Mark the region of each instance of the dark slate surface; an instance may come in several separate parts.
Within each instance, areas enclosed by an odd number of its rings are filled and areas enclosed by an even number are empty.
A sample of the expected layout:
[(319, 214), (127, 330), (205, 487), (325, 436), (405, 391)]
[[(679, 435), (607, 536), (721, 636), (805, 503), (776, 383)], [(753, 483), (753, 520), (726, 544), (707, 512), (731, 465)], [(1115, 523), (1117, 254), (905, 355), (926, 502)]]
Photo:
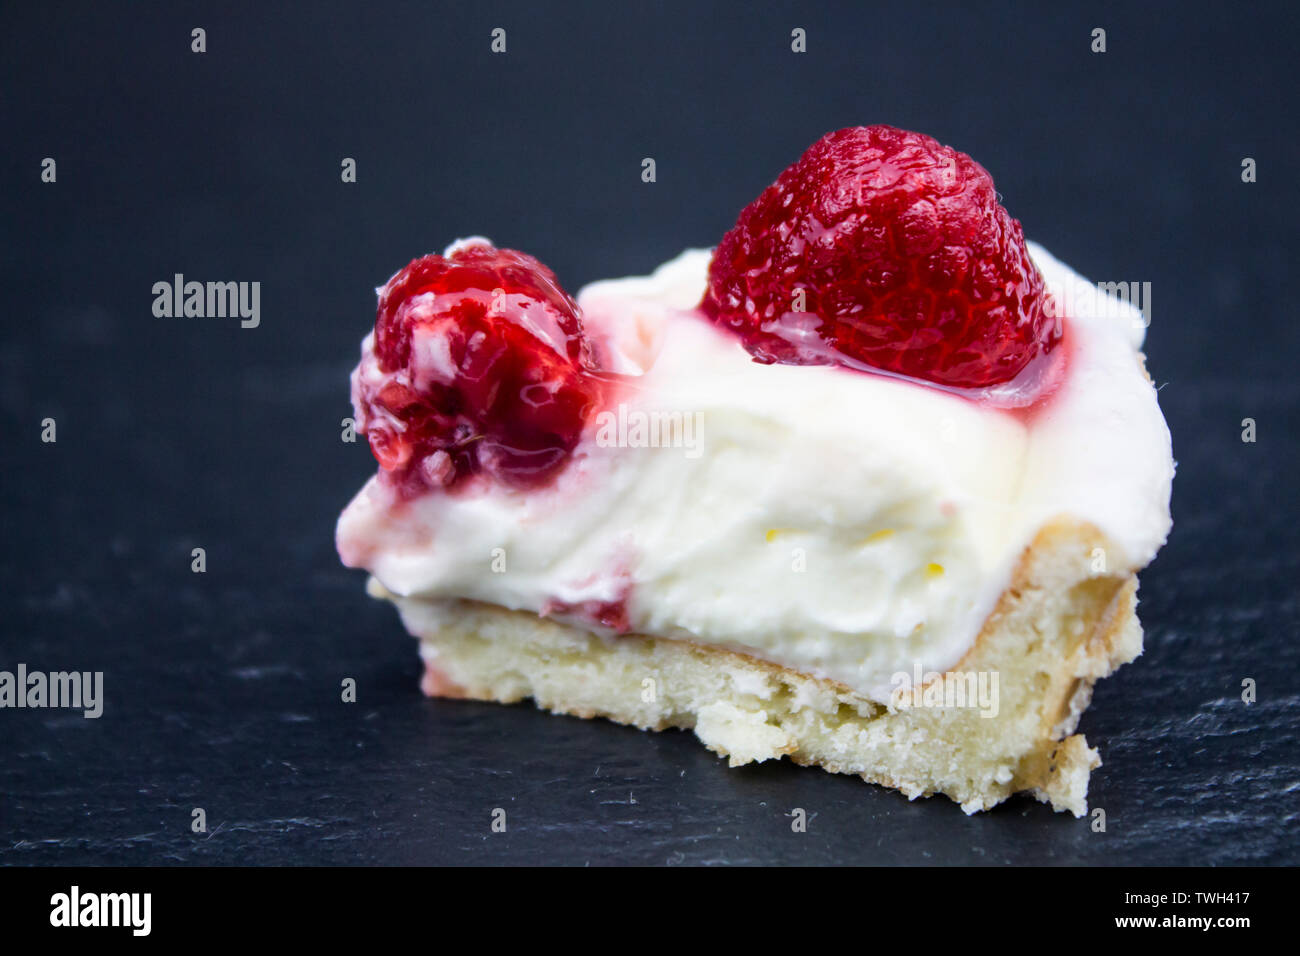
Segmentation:
[[(99, 721), (59, 711), (0, 711), (0, 863), (1253, 863), (1297, 863), (1300, 766), (1297, 619), (1298, 329), (1290, 268), (1297, 250), (1292, 14), (1284, 8), (1065, 8), (1048, 14), (879, 12), (777, 5), (545, 13), (538, 5), (434, 11), (427, 4), (355, 11), (315, 4), (298, 11), (154, 13), (92, 5), (0, 13), (3, 80), (3, 338), (0, 344), (2, 668), (103, 670), (107, 705)], [(363, 446), (339, 442), (348, 373), (373, 308), (372, 289), (408, 258), (475, 231), (540, 255), (571, 289), (600, 276), (645, 271), (683, 246), (714, 243), (744, 203), (824, 130), (876, 120), (926, 130), (988, 165), (1028, 233), (1093, 278), (1153, 282), (1154, 317), (1147, 349), (1179, 457), (1173, 538), (1141, 582), (1147, 654), (1100, 687), (1082, 728), (1105, 755), (1090, 796), (1109, 816), (1105, 834), (1024, 798), (970, 819), (944, 798), (914, 802), (854, 780), (778, 763), (730, 771), (686, 733), (650, 734), (513, 707), (427, 701), (418, 694), (415, 644), (332, 553), (333, 519), (372, 467)], [(150, 286), (180, 271), (194, 278), (262, 281), (262, 325), (152, 317)], [(508, 54), (487, 53), (492, 27), (508, 28)], [(809, 54), (789, 53), (791, 27), (808, 29)], [(339, 183), (341, 157), (358, 158), (359, 183)], [(208, 53), (189, 53), (191, 27), (208, 29)], [(1108, 53), (1088, 52), (1093, 26), (1108, 29)], [(39, 183), (42, 157), (58, 159), (58, 183)], [(659, 182), (640, 183), (641, 157), (656, 157)], [(1242, 157), (1258, 159), (1259, 183), (1240, 182)], [(809, 812), (808, 833), (791, 833), (790, 808)], [(43, 417), (58, 420), (57, 444), (39, 442)], [(338, 701), (343, 677), (359, 683), (358, 703)], [(190, 573), (191, 548), (206, 548), (208, 572)], [(489, 833), (495, 807), (508, 810), (508, 833)], [(1258, 703), (1240, 702), (1242, 679), (1258, 681)], [(191, 833), (192, 808), (206, 809), (208, 833)], [(1258, 442), (1240, 441), (1244, 417), (1257, 420)]]

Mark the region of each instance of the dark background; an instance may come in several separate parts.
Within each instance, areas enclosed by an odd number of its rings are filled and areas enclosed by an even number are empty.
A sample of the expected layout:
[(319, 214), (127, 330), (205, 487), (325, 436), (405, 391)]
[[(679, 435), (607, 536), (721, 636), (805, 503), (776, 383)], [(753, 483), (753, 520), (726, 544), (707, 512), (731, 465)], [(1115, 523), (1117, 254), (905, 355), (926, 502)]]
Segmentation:
[[(1297, 249), (1295, 14), (1285, 5), (998, 5), (858, 4), (220, 4), (27, 4), (2, 12), (0, 462), (3, 471), (0, 668), (104, 670), (106, 705), (99, 721), (66, 711), (0, 711), (0, 863), (1296, 863), (1300, 806), (1296, 488), (1300, 345), (1291, 269)], [(340, 442), (349, 373), (374, 310), (373, 289), (410, 258), (475, 232), (540, 256), (572, 291), (592, 279), (647, 271), (685, 246), (714, 245), (741, 208), (824, 131), (878, 121), (924, 131), (971, 154), (989, 169), (1025, 232), (1092, 279), (1151, 281), (1154, 311), (1147, 352), (1179, 458), (1171, 542), (1141, 580), (1147, 653), (1101, 685), (1081, 727), (1104, 754), (1089, 799), (1108, 813), (1105, 834), (1024, 797), (970, 819), (944, 797), (923, 801), (783, 762), (730, 771), (686, 733), (653, 734), (514, 707), (429, 701), (417, 693), (417, 649), (390, 609), (362, 595), (363, 575), (340, 567), (331, 542), (337, 513), (375, 467), (364, 445)], [(235, 319), (155, 319), (151, 285), (178, 272), (195, 279), (262, 282), (261, 327), (243, 331)], [(810, 831), (794, 835), (786, 812), (805, 807)], [(489, 833), (492, 808), (508, 810), (508, 834)], [(508, 53), (490, 54), (489, 32), (507, 28)], [(358, 680), (359, 702), (339, 703), (342, 678)], [(357, 158), (358, 183), (340, 183), (342, 157)], [(794, 26), (808, 30), (808, 54), (789, 51)], [(207, 549), (207, 574), (190, 573), (191, 548)], [(190, 53), (192, 27), (207, 29), (207, 53)], [(57, 419), (57, 444), (39, 441), (43, 417)], [(207, 810), (208, 834), (190, 832), (192, 808)], [(1107, 53), (1089, 52), (1093, 27), (1107, 29)], [(57, 184), (39, 181), (45, 156), (57, 159)], [(1258, 160), (1258, 183), (1240, 181), (1245, 156)], [(1258, 703), (1240, 702), (1245, 677), (1258, 681)], [(640, 181), (645, 156), (657, 159), (657, 183)], [(1240, 441), (1244, 417), (1257, 420), (1258, 442)]]

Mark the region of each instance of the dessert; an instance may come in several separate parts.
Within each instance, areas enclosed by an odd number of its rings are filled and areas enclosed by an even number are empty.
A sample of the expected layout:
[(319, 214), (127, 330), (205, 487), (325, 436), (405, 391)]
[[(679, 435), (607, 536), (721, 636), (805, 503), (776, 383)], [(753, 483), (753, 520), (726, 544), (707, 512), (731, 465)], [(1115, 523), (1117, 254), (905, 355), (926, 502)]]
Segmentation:
[(970, 158), (923, 135), (875, 125), (830, 132), (744, 210), (714, 252), (689, 249), (648, 276), (597, 282), (570, 297), (540, 261), (474, 237), (412, 262), (380, 289), (378, 315), (351, 383), (357, 422), (382, 467), (341, 514), (336, 539), (344, 564), (368, 570), (370, 594), (393, 602), (421, 646), (426, 694), (509, 702), (531, 698), (548, 710), (651, 728), (686, 727), (733, 765), (783, 756), (893, 787), (912, 798), (942, 792), (973, 813), (1022, 791), (1081, 816), (1097, 754), (1075, 730), (1096, 681), (1141, 653), (1135, 574), (1152, 559), (1170, 531), (1171, 441), (1143, 363), (1143, 317), (1029, 242), (999, 202), (988, 173)]

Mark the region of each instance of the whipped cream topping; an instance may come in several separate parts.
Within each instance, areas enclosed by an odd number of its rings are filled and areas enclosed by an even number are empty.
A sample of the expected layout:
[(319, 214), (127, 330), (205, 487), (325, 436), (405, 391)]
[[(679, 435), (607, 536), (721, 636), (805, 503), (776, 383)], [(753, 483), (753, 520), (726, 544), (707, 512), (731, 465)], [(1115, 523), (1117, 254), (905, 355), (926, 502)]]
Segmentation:
[(1098, 525), (1123, 553), (1106, 555), (1111, 568), (1140, 568), (1152, 558), (1170, 531), (1169, 500), (1173, 469), (1169, 434), (1141, 362), (1142, 318), (1138, 310), (1100, 292), (1032, 242), (1028, 247), (1052, 294), (1067, 303), (1068, 369), (1051, 398), (1024, 415), (898, 378), (835, 367), (755, 364), (739, 341), (695, 312), (707, 281), (708, 250), (689, 250), (648, 276), (593, 283), (577, 296), (601, 366), (628, 377), (591, 421), (570, 462), (548, 487), (523, 491), (480, 480), (403, 501), (377, 477), (367, 484), (339, 518), (338, 547), (346, 565), (366, 568), (393, 594), (428, 601), (471, 599), (557, 617), (606, 635), (612, 618), (632, 632), (727, 646), (844, 683), (872, 699), (888, 701), (897, 674), (948, 670), (968, 651), (1033, 534), (1049, 519), (1064, 514)]

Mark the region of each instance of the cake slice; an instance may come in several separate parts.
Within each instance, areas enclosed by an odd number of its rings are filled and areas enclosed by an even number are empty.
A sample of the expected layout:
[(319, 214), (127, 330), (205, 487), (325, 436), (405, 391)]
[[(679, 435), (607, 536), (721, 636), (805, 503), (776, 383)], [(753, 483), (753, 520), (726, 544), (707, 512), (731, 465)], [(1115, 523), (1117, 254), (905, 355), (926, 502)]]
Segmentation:
[(421, 646), (427, 695), (512, 702), (530, 698), (549, 710), (652, 728), (685, 727), (734, 765), (784, 756), (895, 788), (910, 797), (943, 792), (973, 813), (1023, 790), (1081, 816), (1097, 754), (1075, 730), (1096, 681), (1141, 653), (1136, 576), (1170, 531), (1171, 442), (1140, 352), (1144, 317), (1026, 241), (976, 162), (922, 135), (879, 126), (828, 133), (747, 208), (714, 252), (690, 249), (649, 276), (593, 283), (572, 299), (539, 260), (474, 237), (412, 262), (381, 288), (378, 316), (351, 384), (358, 425), (382, 467), (340, 516), (337, 540), (345, 564), (370, 571), (369, 593), (393, 602)]

